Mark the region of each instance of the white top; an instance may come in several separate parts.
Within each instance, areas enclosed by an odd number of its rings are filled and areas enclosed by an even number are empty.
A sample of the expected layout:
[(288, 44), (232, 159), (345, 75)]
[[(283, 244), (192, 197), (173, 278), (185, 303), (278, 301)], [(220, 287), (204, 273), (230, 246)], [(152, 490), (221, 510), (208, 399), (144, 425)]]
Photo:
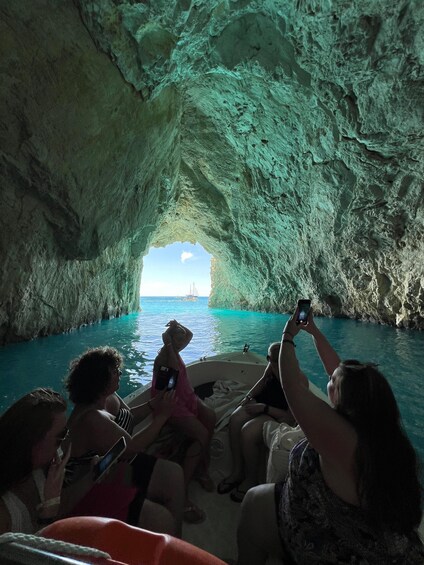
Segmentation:
[[(35, 532), (30, 513), (27, 507), (17, 495), (10, 491), (8, 491), (1, 497), (10, 515), (11, 521), (11, 532), (18, 532), (31, 534)], [(44, 502), (44, 495), (45, 475), (41, 469), (37, 469), (32, 472), (32, 476), (37, 488), (41, 502)]]

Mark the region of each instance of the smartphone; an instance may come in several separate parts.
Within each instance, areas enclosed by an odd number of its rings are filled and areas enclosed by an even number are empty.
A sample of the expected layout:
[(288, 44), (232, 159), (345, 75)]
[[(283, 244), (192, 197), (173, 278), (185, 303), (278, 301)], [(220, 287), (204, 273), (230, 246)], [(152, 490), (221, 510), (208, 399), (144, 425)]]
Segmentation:
[(103, 476), (117, 460), (121, 454), (125, 451), (126, 447), (126, 442), (124, 437), (122, 436), (93, 468), (93, 480), (96, 482), (100, 480)]
[(311, 306), (311, 300), (306, 299), (302, 299), (298, 301), (298, 314), (296, 319), (296, 323), (299, 324), (306, 324), (309, 313)]
[(164, 366), (160, 366), (157, 376), (155, 386), (156, 390), (164, 390), (169, 391), (174, 390), (177, 384), (178, 375), (178, 371), (172, 368), (169, 368)]

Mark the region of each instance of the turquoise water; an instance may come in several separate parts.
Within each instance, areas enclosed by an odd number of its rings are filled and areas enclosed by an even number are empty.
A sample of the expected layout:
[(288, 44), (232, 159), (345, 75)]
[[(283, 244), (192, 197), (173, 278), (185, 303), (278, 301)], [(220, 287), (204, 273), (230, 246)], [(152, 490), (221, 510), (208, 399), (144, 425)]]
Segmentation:
[[(194, 361), (200, 357), (242, 349), (245, 342), (249, 343), (252, 350), (265, 354), (269, 343), (280, 339), (287, 315), (213, 309), (207, 308), (207, 298), (201, 298), (196, 302), (186, 302), (178, 298), (149, 298), (141, 298), (142, 312), (85, 327), (69, 333), (7, 346), (0, 349), (0, 412), (34, 386), (50, 386), (63, 393), (62, 381), (70, 361), (88, 348), (103, 345), (114, 346), (126, 357), (120, 392), (125, 395), (151, 380), (153, 361), (162, 342), (161, 337), (166, 322), (175, 318), (193, 331), (193, 340), (183, 352), (185, 362)], [(342, 358), (355, 358), (377, 362), (391, 384), (397, 398), (407, 433), (424, 462), (424, 437), (422, 426), (424, 419), (423, 363), (424, 359), (424, 332), (413, 332), (349, 320), (317, 318), (316, 322)], [(298, 355), (302, 368), (312, 382), (325, 391), (327, 379), (309, 335), (302, 333), (296, 338)]]

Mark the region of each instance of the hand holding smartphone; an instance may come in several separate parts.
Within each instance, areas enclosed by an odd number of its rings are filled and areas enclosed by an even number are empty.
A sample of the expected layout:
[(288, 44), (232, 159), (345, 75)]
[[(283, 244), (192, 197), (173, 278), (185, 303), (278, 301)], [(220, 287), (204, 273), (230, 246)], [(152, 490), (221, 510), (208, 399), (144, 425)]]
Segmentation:
[(122, 436), (111, 448), (93, 468), (93, 479), (95, 482), (99, 481), (110, 468), (113, 465), (126, 449), (126, 442), (124, 437)]
[(163, 366), (160, 366), (157, 376), (155, 386), (156, 390), (160, 390), (171, 391), (175, 389), (177, 384), (178, 376), (178, 371), (174, 369)]
[(309, 313), (311, 306), (311, 300), (307, 299), (302, 299), (298, 301), (297, 309), (296, 324), (301, 324), (305, 325), (307, 322)]

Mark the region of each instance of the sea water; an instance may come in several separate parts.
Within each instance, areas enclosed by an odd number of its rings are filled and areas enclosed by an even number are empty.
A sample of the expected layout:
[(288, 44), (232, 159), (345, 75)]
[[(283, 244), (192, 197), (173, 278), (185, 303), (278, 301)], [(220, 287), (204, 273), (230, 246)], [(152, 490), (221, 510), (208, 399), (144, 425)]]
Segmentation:
[[(122, 397), (151, 380), (153, 361), (162, 344), (161, 336), (169, 319), (176, 319), (193, 332), (193, 340), (181, 354), (186, 363), (203, 357), (242, 349), (246, 342), (251, 350), (265, 355), (270, 342), (279, 341), (288, 315), (217, 309), (208, 309), (207, 298), (200, 298), (196, 301), (185, 301), (177, 297), (141, 298), (141, 312), (91, 325), (68, 333), (7, 346), (0, 349), (0, 413), (21, 396), (37, 386), (50, 386), (64, 394), (63, 381), (70, 361), (89, 348), (104, 345), (116, 347), (124, 357), (125, 363), (120, 388)], [(424, 419), (423, 367), (424, 363), (424, 332), (402, 330), (384, 326), (344, 319), (316, 318), (316, 324), (323, 331), (341, 358), (353, 358), (376, 362), (391, 384), (398, 402), (407, 433), (424, 463), (424, 436), (422, 426)], [(302, 369), (311, 381), (325, 392), (327, 379), (314, 347), (312, 338), (305, 332), (301, 332), (296, 338), (296, 352)]]

